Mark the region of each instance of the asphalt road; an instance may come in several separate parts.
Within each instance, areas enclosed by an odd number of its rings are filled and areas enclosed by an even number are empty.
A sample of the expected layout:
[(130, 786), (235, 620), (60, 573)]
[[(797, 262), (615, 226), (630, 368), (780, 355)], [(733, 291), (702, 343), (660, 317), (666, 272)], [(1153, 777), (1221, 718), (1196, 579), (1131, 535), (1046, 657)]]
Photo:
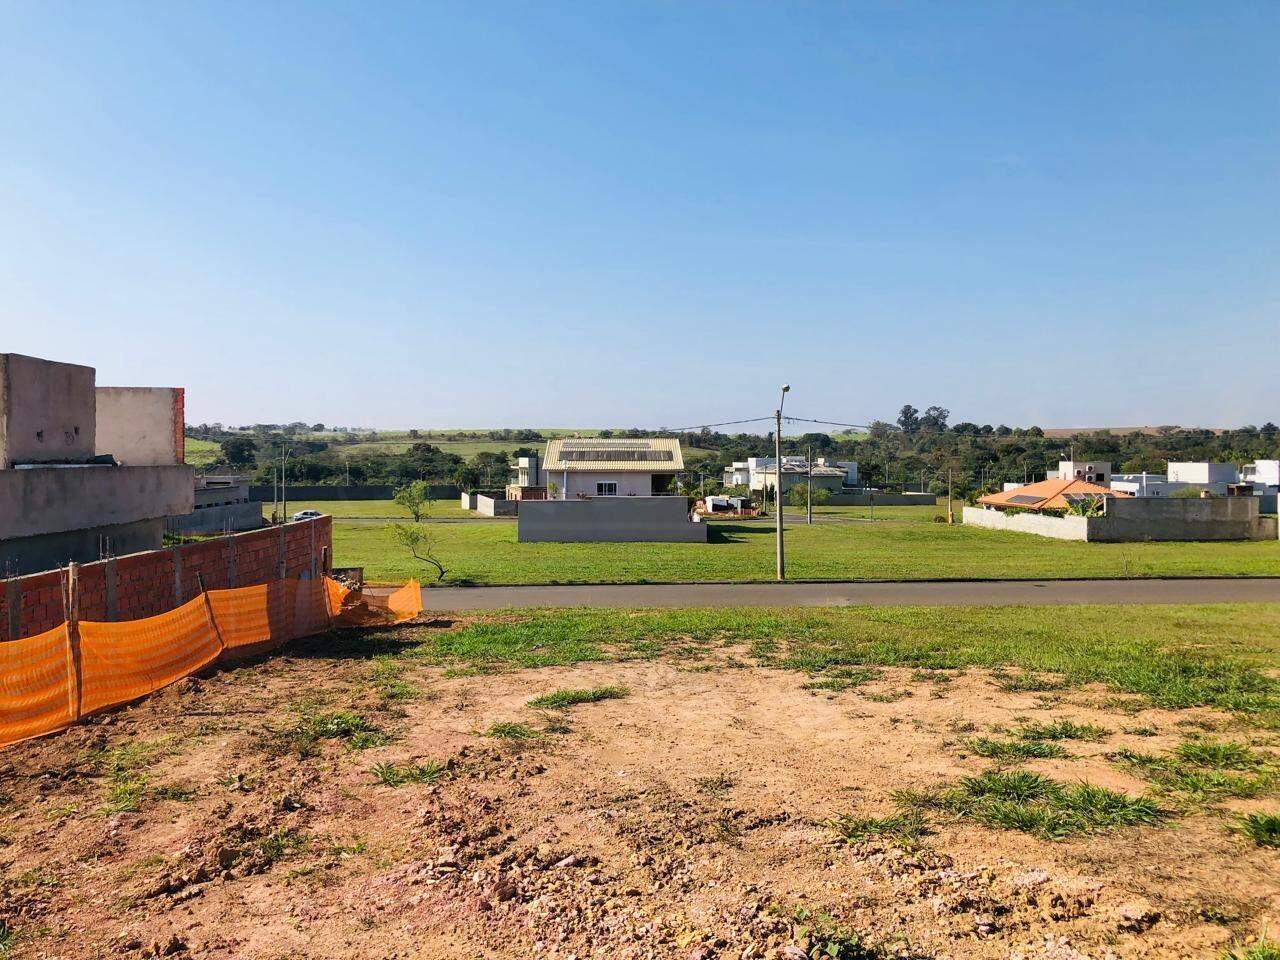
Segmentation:
[(1280, 602), (1280, 578), (1210, 578), (1196, 579), (1009, 581), (951, 581), (915, 582), (639, 584), (621, 585), (550, 585), (423, 588), (423, 605), (430, 610), (451, 611), (546, 607), (662, 608), (689, 607), (903, 605), (947, 606), (954, 605), (1147, 604), (1251, 602)]

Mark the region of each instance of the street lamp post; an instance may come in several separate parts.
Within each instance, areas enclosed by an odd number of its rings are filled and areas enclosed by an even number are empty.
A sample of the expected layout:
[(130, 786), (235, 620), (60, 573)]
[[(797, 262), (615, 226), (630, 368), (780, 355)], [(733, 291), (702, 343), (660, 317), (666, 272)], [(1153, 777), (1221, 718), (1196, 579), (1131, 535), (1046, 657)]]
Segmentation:
[(287, 461), (290, 451), (286, 443), (283, 448), (283, 452), (280, 483), (280, 492), (282, 504), (282, 518), (283, 522), (287, 522), (288, 515), (285, 471), (287, 466)]
[(782, 413), (785, 402), (785, 396), (790, 389), (790, 385), (783, 385), (781, 392), (780, 403), (775, 415), (776, 424), (775, 435), (775, 496), (776, 518), (776, 555), (777, 581), (785, 581), (785, 568), (783, 526), (783, 511), (781, 502), (782, 474), (781, 442)]

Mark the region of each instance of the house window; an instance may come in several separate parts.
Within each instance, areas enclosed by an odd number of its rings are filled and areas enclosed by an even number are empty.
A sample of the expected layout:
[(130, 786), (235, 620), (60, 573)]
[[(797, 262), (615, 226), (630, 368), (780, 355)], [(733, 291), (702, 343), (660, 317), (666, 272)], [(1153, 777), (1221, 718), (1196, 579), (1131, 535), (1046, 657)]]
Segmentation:
[(597, 482), (596, 487), (596, 496), (617, 496), (617, 482)]

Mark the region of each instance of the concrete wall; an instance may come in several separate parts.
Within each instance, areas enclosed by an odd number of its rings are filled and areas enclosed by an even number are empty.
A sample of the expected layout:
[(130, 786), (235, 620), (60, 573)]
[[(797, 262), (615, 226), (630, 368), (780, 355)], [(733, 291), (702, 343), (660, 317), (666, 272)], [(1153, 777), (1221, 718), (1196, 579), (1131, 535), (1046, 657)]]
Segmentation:
[(1090, 519), (1090, 540), (1119, 542), (1147, 540), (1198, 541), (1275, 539), (1275, 526), (1259, 517), (1259, 498), (1248, 496), (1203, 499), (1127, 498), (1108, 501), (1106, 517)]
[(1233, 463), (1207, 462), (1172, 462), (1167, 463), (1167, 477), (1169, 481), (1196, 484), (1227, 484), (1239, 482), (1239, 471)]
[(962, 511), (962, 520), (965, 525), (999, 530), (1034, 534), (1064, 540), (1085, 541), (1089, 539), (1089, 517), (1058, 517), (1029, 513), (1010, 514), (997, 510), (971, 506), (965, 506)]
[[(166, 522), (162, 517), (145, 520), (14, 539), (0, 540), (0, 576), (19, 576), (59, 568), (72, 562), (88, 563), (100, 560), (105, 555), (118, 555), (158, 549), (163, 546)], [(0, 624), (0, 640), (5, 635)]]
[(246, 501), (242, 502), (199, 507), (191, 513), (184, 516), (169, 517), (165, 522), (165, 532), (185, 536), (197, 534), (215, 534), (255, 530), (265, 525), (260, 503)]
[(194, 509), (194, 482), (192, 468), (183, 465), (156, 467), (113, 467), (109, 466), (45, 467), (0, 471), (0, 540), (92, 528), (189, 513)]
[[(322, 574), (326, 563), (332, 565), (332, 517), (323, 517), (315, 520), (291, 523), (257, 531), (129, 555), (83, 565), (79, 574), (81, 619), (100, 622), (126, 621), (153, 616), (172, 609), (197, 595), (202, 580), (206, 589), (248, 586), (283, 578), (310, 578)], [(15, 639), (49, 630), (64, 621), (60, 570), (0, 581), (0, 639)]]
[(491, 494), (479, 493), (475, 495), (476, 503), (475, 509), (480, 514), (492, 517), (513, 517), (518, 515), (520, 501), (503, 499)]
[(872, 494), (864, 493), (851, 493), (833, 494), (826, 503), (833, 506), (868, 506), (873, 504), (877, 506), (935, 506), (938, 499), (936, 495), (923, 493), (879, 493)]
[(20, 462), (52, 462), (85, 461), (95, 455), (95, 413), (94, 370), (90, 367), (49, 361), (17, 354), (0, 354), (0, 471)]
[(469, 510), (475, 510), (477, 507), (477, 498), (478, 494), (474, 491), (464, 491), (460, 493), (460, 505), (462, 509)]
[(184, 462), (184, 392), (182, 388), (140, 387), (96, 387), (96, 454), (112, 454), (122, 465), (171, 465)]
[(1268, 540), (1277, 538), (1276, 519), (1259, 517), (1257, 497), (1226, 497), (1201, 500), (1146, 498), (1114, 499), (1107, 502), (1107, 515), (1100, 517), (1056, 517), (1030, 513), (1010, 514), (997, 510), (965, 506), (962, 513), (964, 524), (994, 529), (1037, 534), (1058, 539), (1100, 542)]
[(707, 524), (690, 522), (688, 500), (683, 497), (598, 497), (592, 499), (521, 501), (518, 517), (518, 541), (523, 542), (627, 542), (650, 541), (675, 542), (706, 542)]

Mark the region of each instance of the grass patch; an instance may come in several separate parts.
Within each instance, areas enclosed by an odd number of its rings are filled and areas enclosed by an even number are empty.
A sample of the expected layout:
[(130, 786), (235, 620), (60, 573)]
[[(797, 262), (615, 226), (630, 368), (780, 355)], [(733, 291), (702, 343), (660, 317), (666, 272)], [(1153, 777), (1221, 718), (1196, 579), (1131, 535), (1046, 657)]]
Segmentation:
[(375, 661), (372, 677), (373, 685), (384, 701), (394, 702), (412, 700), (420, 696), (420, 689), (404, 680), (402, 676), (407, 666), (402, 662), (389, 656), (382, 656)]
[(390, 741), (389, 737), (363, 716), (352, 711), (331, 711), (320, 713), (308, 713), (303, 715), (294, 729), (286, 737), (302, 757), (313, 756), (318, 750), (320, 743), (325, 740), (340, 740), (353, 750), (360, 750), (384, 745)]
[(859, 817), (843, 815), (830, 822), (830, 826), (844, 842), (854, 843), (873, 838), (884, 837), (905, 846), (914, 846), (926, 833), (930, 832), (928, 825), (920, 811), (908, 809), (883, 817)]
[(516, 722), (499, 722), (491, 725), (485, 732), (485, 736), (515, 742), (531, 741), (538, 738), (542, 735), (527, 724)]
[(1222, 956), (1223, 960), (1280, 960), (1280, 942), (1265, 940), (1248, 946), (1233, 948), (1226, 951)]
[(1158, 755), (1123, 749), (1111, 754), (1112, 759), (1126, 766), (1164, 791), (1182, 795), (1185, 800), (1199, 803), (1227, 797), (1252, 797), (1275, 790), (1280, 774), (1272, 761), (1242, 744), (1229, 741), (1189, 740), (1179, 745), (1171, 755)]
[(830, 670), (824, 675), (810, 680), (802, 685), (802, 689), (814, 691), (820, 691), (843, 692), (857, 687), (879, 677), (881, 671), (868, 667), (847, 667)]
[(1014, 675), (1002, 674), (997, 675), (997, 685), (1003, 690), (1009, 692), (1047, 692), (1065, 689), (1067, 685), (1066, 681), (1060, 678), (1045, 677), (1034, 674), (1027, 673)]
[(1067, 751), (1055, 743), (1032, 739), (1017, 739), (1013, 740), (985, 737), (978, 737), (968, 740), (968, 747), (979, 756), (998, 760), (1015, 762), (1032, 759), (1043, 759), (1067, 757)]
[(1037, 774), (1024, 771), (996, 772), (962, 778), (957, 786), (938, 792), (902, 791), (897, 796), (904, 809), (934, 810), (997, 829), (1019, 830), (1051, 840), (1059, 840), (1078, 833), (1160, 822), (1168, 815), (1150, 797), (1136, 797), (1084, 782), (1065, 784)]
[(1280, 846), (1280, 814), (1274, 813), (1252, 813), (1239, 817), (1233, 829), (1252, 840), (1259, 846), (1276, 848)]
[(579, 704), (592, 703), (626, 697), (630, 691), (624, 686), (601, 686), (587, 689), (559, 689), (552, 692), (535, 698), (529, 701), (529, 706), (539, 708), (562, 709)]
[(1024, 741), (1045, 741), (1056, 742), (1066, 740), (1097, 742), (1110, 735), (1111, 731), (1101, 726), (1076, 723), (1068, 719), (1060, 719), (1047, 723), (1037, 722), (1023, 725), (1017, 732), (1017, 736)]
[(425, 763), (412, 763), (402, 764), (380, 763), (375, 765), (372, 772), (377, 781), (385, 786), (398, 787), (409, 784), (420, 784), (433, 783), (443, 777), (447, 769), (446, 765), (437, 761), (429, 761)]
[(728, 774), (722, 772), (716, 774), (695, 778), (694, 782), (697, 788), (702, 792), (717, 796), (725, 793), (735, 785), (736, 781)]

